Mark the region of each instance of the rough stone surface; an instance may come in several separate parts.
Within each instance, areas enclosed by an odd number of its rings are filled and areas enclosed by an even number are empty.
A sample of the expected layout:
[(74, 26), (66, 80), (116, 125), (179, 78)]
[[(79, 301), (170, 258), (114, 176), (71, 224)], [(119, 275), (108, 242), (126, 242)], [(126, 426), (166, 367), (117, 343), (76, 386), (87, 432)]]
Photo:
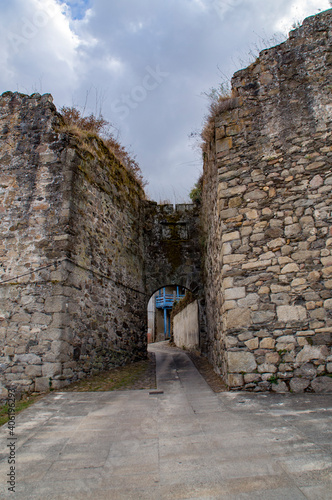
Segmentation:
[(324, 376), (320, 377), (318, 377), (311, 382), (311, 386), (314, 391), (318, 393), (331, 393), (332, 391), (332, 378)]
[[(332, 202), (331, 73), (332, 62), (330, 50), (332, 9), (306, 20), (283, 44), (261, 52), (260, 57), (249, 67), (235, 74), (232, 81), (232, 97), (222, 103), (223, 110), (215, 118), (215, 131), (205, 149), (201, 219), (196, 205), (159, 205), (145, 200), (143, 190), (131, 174), (104, 146), (96, 137), (84, 138), (61, 130), (61, 117), (57, 114), (50, 95), (24, 95), (7, 92), (0, 97), (1, 163), (0, 190), (0, 357), (2, 393), (11, 385), (27, 391), (61, 386), (79, 377), (146, 356), (146, 304), (152, 293), (165, 284), (181, 285), (194, 291), (198, 299), (200, 322), (200, 346), (231, 388), (257, 391), (274, 390), (272, 386), (290, 389), (290, 380), (302, 378), (300, 371), (305, 370), (306, 391), (326, 391), (330, 385), (332, 334), (332, 249), (331, 206)], [(200, 269), (200, 244), (203, 245), (204, 269)], [(204, 279), (204, 298), (202, 292), (201, 275)]]
[(257, 365), (255, 359), (254, 355), (248, 352), (228, 352), (228, 365), (230, 373), (243, 372), (251, 372), (255, 370)]
[(298, 393), (304, 392), (305, 389), (310, 385), (310, 381), (306, 379), (302, 378), (297, 378), (295, 377), (290, 380), (290, 388), (293, 392)]
[[(280, 386), (284, 390), (320, 390), (318, 380), (324, 381), (324, 374), (330, 373), (331, 365), (327, 360), (332, 348), (332, 320), (331, 309), (332, 287), (332, 237), (331, 227), (332, 179), (331, 92), (326, 82), (331, 82), (332, 59), (330, 54), (332, 9), (304, 21), (302, 26), (293, 31), (285, 43), (261, 52), (259, 58), (247, 68), (236, 73), (232, 80), (232, 97), (222, 103), (225, 110), (216, 115), (214, 121), (216, 131), (205, 144), (203, 181), (202, 224), (205, 231), (206, 246), (204, 256), (207, 332), (207, 353), (216, 370), (227, 382), (229, 373), (241, 375), (241, 369), (232, 361), (238, 350), (243, 357), (246, 350), (254, 357), (260, 377), (251, 379), (245, 375), (242, 388), (251, 391), (274, 390)], [(216, 147), (214, 138), (222, 129), (224, 149)], [(224, 341), (232, 335), (232, 346)], [(223, 280), (228, 280), (227, 290), (223, 288)], [(269, 353), (277, 356), (268, 358)]]
[[(31, 96), (7, 92), (0, 97), (0, 140), (1, 162), (0, 185), (0, 258), (0, 350), (1, 378), (4, 386), (14, 386), (25, 391), (58, 388), (83, 376), (146, 357), (146, 311), (149, 297), (159, 288), (169, 283), (190, 288), (202, 300), (200, 277), (200, 255), (197, 207), (189, 204), (161, 205), (146, 200), (143, 189), (128, 169), (124, 167), (97, 137), (66, 132), (62, 127), (62, 119), (54, 107), (51, 96), (35, 94)], [(203, 308), (200, 306), (201, 325), (204, 325)]]

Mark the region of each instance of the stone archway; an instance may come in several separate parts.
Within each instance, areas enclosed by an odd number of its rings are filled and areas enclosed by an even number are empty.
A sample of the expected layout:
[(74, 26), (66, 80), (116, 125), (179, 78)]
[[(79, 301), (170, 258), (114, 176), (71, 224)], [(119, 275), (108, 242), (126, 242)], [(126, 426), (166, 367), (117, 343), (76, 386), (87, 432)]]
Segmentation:
[(165, 284), (183, 286), (198, 295), (202, 289), (201, 280), (201, 255), (199, 237), (199, 211), (197, 206), (190, 204), (164, 205), (159, 205), (154, 202), (147, 202), (145, 207), (144, 235), (146, 292), (149, 296)]
[(193, 204), (159, 205), (154, 202), (147, 202), (145, 206), (144, 225), (145, 273), (147, 300), (158, 290), (167, 284), (169, 286), (180, 286), (192, 292), (198, 301), (199, 307), (199, 322), (201, 326), (201, 336), (200, 343), (202, 348), (204, 341), (204, 318), (203, 289), (201, 279), (201, 250), (199, 237), (200, 233), (199, 226), (199, 208)]

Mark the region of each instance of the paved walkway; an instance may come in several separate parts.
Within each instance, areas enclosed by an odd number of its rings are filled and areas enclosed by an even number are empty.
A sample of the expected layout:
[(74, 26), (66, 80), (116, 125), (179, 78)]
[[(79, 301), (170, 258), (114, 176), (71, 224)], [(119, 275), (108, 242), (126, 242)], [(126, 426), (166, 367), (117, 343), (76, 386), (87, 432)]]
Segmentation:
[(52, 393), (24, 412), (17, 416), (16, 440), (16, 493), (8, 492), (6, 483), (8, 471), (9, 437), (6, 425), (0, 431), (0, 498), (32, 500), (65, 499), (157, 500), (161, 499), (298, 500), (302, 499), (332, 500), (332, 395), (317, 395), (311, 394), (293, 395), (234, 393), (213, 393), (184, 352), (161, 343), (150, 347), (156, 353), (158, 393), (150, 394), (148, 390), (134, 391), (82, 393)]

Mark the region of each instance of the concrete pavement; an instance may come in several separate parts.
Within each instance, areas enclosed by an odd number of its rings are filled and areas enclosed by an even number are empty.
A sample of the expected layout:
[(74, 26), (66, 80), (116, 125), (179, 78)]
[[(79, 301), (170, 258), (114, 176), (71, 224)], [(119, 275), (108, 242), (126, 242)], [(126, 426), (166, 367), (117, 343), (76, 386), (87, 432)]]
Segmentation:
[[(0, 432), (0, 498), (44, 500), (63, 499), (163, 499), (296, 500), (301, 499), (332, 500), (332, 395), (303, 394), (299, 395), (285, 394), (213, 393), (184, 352), (161, 343), (149, 346), (156, 354), (158, 391), (133, 391), (82, 393), (52, 393), (16, 417), (15, 442), (4, 425)], [(7, 476), (9, 469), (8, 459), (10, 448), (9, 443), (15, 443), (16, 475), (15, 493), (8, 491)]]

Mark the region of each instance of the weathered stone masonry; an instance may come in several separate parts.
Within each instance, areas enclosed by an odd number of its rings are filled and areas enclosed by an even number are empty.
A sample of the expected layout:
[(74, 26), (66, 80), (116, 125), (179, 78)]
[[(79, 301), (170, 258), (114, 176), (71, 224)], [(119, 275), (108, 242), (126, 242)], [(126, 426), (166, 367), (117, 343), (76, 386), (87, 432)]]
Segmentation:
[[(143, 189), (96, 137), (65, 132), (50, 95), (26, 96), (8, 92), (0, 96), (0, 372), (1, 378), (0, 397), (5, 397), (9, 386), (25, 391), (59, 388), (71, 381), (107, 368), (146, 356), (146, 307), (151, 294), (160, 287), (173, 284), (188, 287), (199, 300), (200, 324), (200, 344), (231, 389), (290, 391), (332, 391), (332, 239), (331, 216), (332, 207), (331, 70), (331, 10), (305, 21), (302, 27), (294, 31), (287, 42), (263, 52), (253, 65), (233, 75), (233, 97), (221, 103), (224, 110), (216, 117), (214, 132), (205, 154), (201, 219), (199, 223), (197, 208), (189, 205), (161, 206), (145, 200)], [(204, 242), (204, 253), (205, 307), (201, 285), (200, 246)]]
[(224, 109), (215, 119), (215, 133), (206, 153), (204, 169), (203, 217), (207, 237), (205, 267), (209, 356), (215, 367), (224, 377), (230, 388), (259, 391), (270, 390), (281, 392), (323, 391), (332, 389), (332, 380), (328, 375), (332, 373), (331, 339), (332, 329), (332, 144), (331, 129), (332, 111), (331, 100), (332, 78), (331, 24), (332, 9), (304, 21), (303, 26), (290, 33), (289, 40), (278, 46), (262, 52), (254, 64), (234, 75), (232, 82), (233, 97), (223, 103)]
[(143, 242), (140, 228), (142, 189), (126, 170), (104, 147), (102, 142), (92, 137), (85, 143), (78, 138), (59, 131), (61, 121), (49, 95), (29, 97), (6, 92), (0, 99), (1, 154), (0, 205), (1, 218), (0, 327), (1, 368), (3, 387), (10, 385), (22, 390), (45, 390), (50, 386), (58, 388), (72, 380), (108, 367), (145, 356), (146, 350), (145, 324), (146, 320), (143, 255)]
[(144, 191), (133, 177), (105, 147), (101, 140), (90, 134), (64, 132), (61, 116), (56, 111), (50, 95), (34, 95), (30, 97), (8, 92), (0, 96), (1, 164), (0, 189), (1, 236), (0, 251), (0, 368), (2, 385), (0, 396), (4, 397), (9, 386), (21, 391), (42, 391), (63, 386), (84, 376), (146, 356), (146, 339), (147, 302), (156, 289), (169, 284), (183, 285), (202, 295), (200, 284), (200, 257), (197, 226), (199, 219), (197, 209), (191, 205), (161, 206), (145, 200)]

